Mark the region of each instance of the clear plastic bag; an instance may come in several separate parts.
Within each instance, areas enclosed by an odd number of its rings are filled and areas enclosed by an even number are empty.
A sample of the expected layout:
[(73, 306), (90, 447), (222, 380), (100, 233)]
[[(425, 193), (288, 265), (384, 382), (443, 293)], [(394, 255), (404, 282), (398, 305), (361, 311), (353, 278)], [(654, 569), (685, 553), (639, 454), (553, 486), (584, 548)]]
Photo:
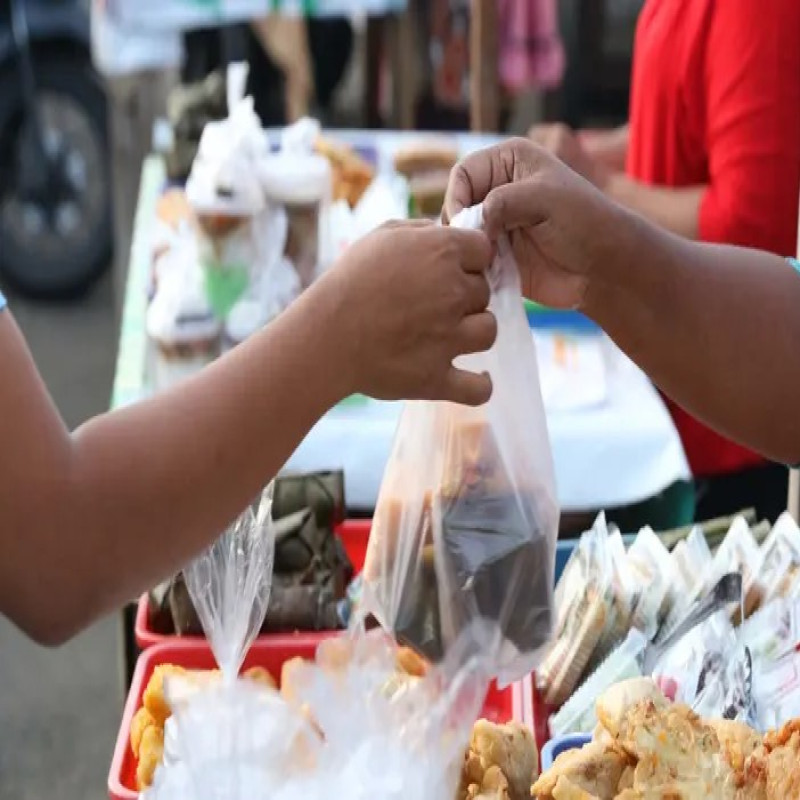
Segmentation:
[(631, 624), (651, 640), (656, 636), (660, 626), (675, 603), (674, 590), (675, 581), (673, 564), (668, 551), (654, 531), (648, 526), (640, 531), (628, 552), (628, 563), (634, 581), (638, 584), (637, 599), (632, 615)]
[(734, 619), (739, 623), (751, 616), (761, 605), (764, 595), (764, 587), (761, 580), (760, 571), (762, 559), (761, 552), (746, 520), (742, 517), (736, 517), (728, 533), (714, 557), (712, 569), (714, 579), (731, 572), (740, 572), (743, 580), (743, 596), (738, 608), (734, 608), (731, 612)]
[(777, 521), (761, 549), (761, 561), (759, 578), (764, 590), (764, 604), (774, 599), (789, 597), (800, 576), (800, 529), (790, 514), (784, 513)]
[[(481, 408), (468, 408), (444, 402), (410, 402), (403, 411), (379, 496), (365, 565), (363, 609), (388, 630), (435, 662), (441, 660), (452, 643), (478, 618), (491, 623), (493, 641), (484, 644), (493, 661), (492, 671), (503, 684), (531, 671), (552, 631), (554, 551), (559, 517), (551, 452), (539, 384), (535, 349), (523, 309), (518, 272), (508, 240), (501, 237), (494, 263), (487, 275), (491, 289), (490, 309), (498, 321), (498, 338), (489, 352), (458, 358), (457, 367), (491, 374), (494, 389), (490, 401)], [(452, 225), (479, 228), (483, 216), (480, 206), (461, 212)]]
[(190, 596), (225, 682), (232, 683), (237, 677), (247, 651), (261, 628), (268, 606), (271, 587), (275, 540), (271, 512), (273, 484), (269, 484), (256, 504), (247, 508), (213, 545), (184, 570), (184, 577)]

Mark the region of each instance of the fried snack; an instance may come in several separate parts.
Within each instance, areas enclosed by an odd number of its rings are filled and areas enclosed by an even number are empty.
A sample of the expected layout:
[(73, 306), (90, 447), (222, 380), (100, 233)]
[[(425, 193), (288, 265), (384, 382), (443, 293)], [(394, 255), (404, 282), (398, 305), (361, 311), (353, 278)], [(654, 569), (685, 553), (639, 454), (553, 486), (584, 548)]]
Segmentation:
[(171, 710), (164, 695), (164, 678), (169, 677), (185, 677), (189, 671), (181, 667), (168, 664), (156, 666), (143, 695), (143, 706), (150, 713), (157, 724), (162, 727), (167, 718), (171, 715)]
[(366, 190), (373, 181), (375, 174), (374, 168), (358, 155), (353, 149), (341, 144), (322, 138), (318, 138), (315, 144), (316, 152), (327, 158), (331, 165), (332, 173), (332, 200), (345, 199), (352, 208), (356, 206)]
[[(526, 800), (529, 794), (530, 786), (538, 772), (538, 755), (535, 740), (527, 726), (514, 721), (499, 725), (480, 718), (474, 725), (462, 775), (462, 786), (467, 798), (475, 797), (483, 794), (501, 791), (511, 800)], [(503, 776), (503, 781), (498, 781), (496, 772)]]
[(629, 758), (620, 751), (597, 742), (593, 742), (580, 750), (570, 750), (563, 753), (556, 759), (551, 768), (536, 781), (531, 789), (531, 795), (540, 800), (549, 800), (556, 797), (556, 788), (561, 780), (567, 780), (569, 784), (582, 790), (590, 792), (600, 800), (612, 800), (616, 797), (618, 786), (631, 763)]
[(159, 723), (154, 718), (147, 708), (143, 707), (136, 712), (131, 722), (130, 739), (131, 748), (134, 756), (138, 758), (142, 740), (145, 731), (151, 727), (160, 727)]
[(139, 745), (136, 775), (137, 789), (142, 790), (151, 785), (156, 770), (163, 760), (164, 742), (164, 728), (157, 725), (151, 725), (143, 731)]
[(277, 689), (277, 685), (273, 677), (269, 671), (263, 667), (255, 666), (243, 672), (242, 677), (272, 689)]
[(467, 800), (511, 800), (507, 779), (499, 767), (493, 766), (480, 775), (479, 780), (470, 784), (465, 788), (463, 797)]
[(562, 776), (554, 788), (553, 793), (554, 800), (601, 800), (597, 796), (588, 792), (571, 782), (569, 779)]
[(428, 668), (427, 662), (412, 649), (405, 646), (400, 646), (397, 651), (396, 662), (397, 669), (409, 676), (421, 678), (427, 674)]

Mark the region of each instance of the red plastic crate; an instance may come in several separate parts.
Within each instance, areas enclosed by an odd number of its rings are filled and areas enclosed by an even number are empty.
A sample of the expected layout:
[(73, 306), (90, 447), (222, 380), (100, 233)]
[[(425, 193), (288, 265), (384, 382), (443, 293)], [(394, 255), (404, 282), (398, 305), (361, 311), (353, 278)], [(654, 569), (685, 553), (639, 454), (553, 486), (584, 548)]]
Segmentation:
[[(371, 525), (371, 520), (347, 520), (337, 530), (357, 574), (363, 569)], [(157, 633), (150, 628), (148, 595), (141, 596), (138, 604), (134, 630), (136, 643), (141, 650), (157, 645), (177, 640), (196, 643), (205, 641), (205, 637), (166, 635)], [(276, 636), (280, 637), (291, 636), (296, 642), (315, 646), (324, 638), (338, 632), (315, 631), (294, 633), (266, 634), (259, 639), (270, 639)]]
[[(207, 642), (193, 642), (174, 638), (169, 642), (152, 647), (143, 652), (138, 661), (124, 710), (109, 773), (108, 784), (110, 800), (138, 800), (135, 778), (136, 762), (129, 743), (131, 721), (142, 704), (142, 696), (156, 666), (163, 664), (174, 664), (190, 669), (212, 669), (217, 666)], [(301, 640), (294, 636), (275, 636), (256, 641), (245, 659), (244, 670), (257, 665), (266, 668), (278, 682), (283, 663), (292, 657), (299, 656), (311, 659), (315, 656), (316, 644), (308, 640)], [(494, 684), (490, 689), (483, 712), (485, 718), (498, 722), (516, 719), (531, 725), (531, 682), (528, 678), (501, 691)]]

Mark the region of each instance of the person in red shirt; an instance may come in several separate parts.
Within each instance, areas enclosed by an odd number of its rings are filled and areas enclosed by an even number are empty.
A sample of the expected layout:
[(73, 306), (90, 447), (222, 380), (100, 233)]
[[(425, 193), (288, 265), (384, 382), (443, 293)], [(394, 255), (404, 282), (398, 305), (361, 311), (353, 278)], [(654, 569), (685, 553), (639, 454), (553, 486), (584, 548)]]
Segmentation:
[[(673, 232), (691, 239), (748, 246), (787, 256), (796, 253), (800, 188), (800, 1), (789, 0), (646, 0), (638, 22), (634, 48), (629, 124), (612, 132), (574, 132), (562, 125), (536, 127), (530, 136), (596, 185), (611, 198)], [(765, 517), (774, 518), (786, 505), (787, 470), (763, 461), (759, 456), (717, 435), (678, 406), (669, 403), (698, 486), (697, 518), (706, 518), (752, 505)], [(724, 386), (719, 391), (736, 391), (736, 386)]]

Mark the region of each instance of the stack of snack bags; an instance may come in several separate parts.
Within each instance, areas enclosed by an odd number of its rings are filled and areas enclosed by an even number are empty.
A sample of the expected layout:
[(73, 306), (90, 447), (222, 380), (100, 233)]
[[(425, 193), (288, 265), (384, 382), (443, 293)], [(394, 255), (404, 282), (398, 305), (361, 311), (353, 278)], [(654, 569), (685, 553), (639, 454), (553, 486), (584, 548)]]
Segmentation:
[[(500, 239), (494, 263), (487, 274), (491, 290), (490, 308), (498, 322), (498, 337), (489, 352), (458, 358), (456, 367), (491, 375), (494, 392), (486, 405), (473, 409), (444, 402), (410, 402), (404, 407), (378, 500), (364, 569), (363, 612), (433, 662), (439, 662), (468, 629), (480, 635), (476, 644), (501, 684), (516, 680), (536, 666), (551, 635), (553, 620), (553, 568), (559, 517), (550, 448), (538, 377), (536, 354), (521, 302), (519, 277), (508, 240)], [(455, 226), (478, 227), (483, 223), (481, 206), (468, 209), (451, 222)]]
[[(736, 517), (714, 555), (698, 527), (670, 553), (653, 531), (645, 527), (622, 558), (618, 532), (609, 529), (602, 514), (591, 531), (584, 534), (557, 587), (558, 624), (554, 641), (537, 677), (545, 701), (558, 709), (550, 721), (554, 736), (589, 730), (594, 726), (594, 703), (598, 695), (619, 680), (644, 674), (656, 676), (666, 693), (706, 715), (741, 721), (760, 729), (776, 726), (789, 716), (774, 710), (786, 707), (794, 717), (800, 704), (800, 663), (794, 649), (800, 644), (800, 530), (788, 514), (780, 518), (761, 547), (744, 517)], [(741, 597), (734, 602), (721, 591), (731, 575), (741, 575)], [(626, 620), (629, 629), (610, 632), (620, 620)], [(649, 656), (659, 652), (654, 668)]]

